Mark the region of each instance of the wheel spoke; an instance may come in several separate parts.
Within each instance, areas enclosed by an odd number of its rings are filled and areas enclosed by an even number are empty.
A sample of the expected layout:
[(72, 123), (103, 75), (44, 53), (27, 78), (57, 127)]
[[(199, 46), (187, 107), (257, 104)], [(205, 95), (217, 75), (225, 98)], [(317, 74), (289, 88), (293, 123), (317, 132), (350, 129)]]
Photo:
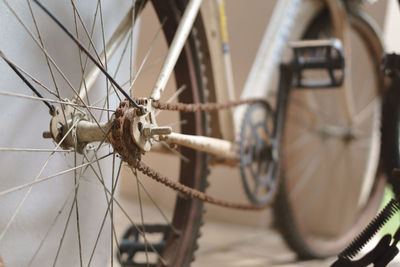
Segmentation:
[[(47, 54), (47, 53), (44, 52), (44, 48), (42, 51), (44, 56), (46, 60), (46, 63), (50, 73), (53, 84), (56, 90), (56, 95), (59, 100), (61, 100), (62, 99), (59, 91), (59, 88), (56, 81), (53, 70), (51, 66), (49, 58)], [(35, 16), (31, 5), (31, 0), (27, 0), (27, 1), (32, 19), (33, 19), (35, 27), (40, 43), (43, 48), (45, 47), (41, 35)], [(64, 110), (61, 108), (65, 122), (66, 120), (67, 122)]]
[[(105, 190), (107, 202), (107, 208), (105, 213), (99, 230), (96, 239), (94, 246), (92, 250), (90, 258), (88, 264), (88, 266), (90, 266), (94, 256), (95, 251), (97, 247), (98, 242), (100, 238), (100, 236), (103, 230), (106, 219), (111, 209), (111, 205), (113, 205), (115, 201), (114, 197), (111, 198), (113, 199), (108, 199), (107, 192), (107, 190)], [(120, 162), (116, 176), (115, 182), (112, 186), (112, 190), (115, 190), (119, 180), (122, 163), (123, 162)], [(112, 229), (114, 237), (110, 240), (115, 240), (118, 247), (118, 242), (115, 229), (114, 224), (112, 224)], [(100, 176), (97, 175), (97, 172), (95, 172), (96, 177), (101, 180)], [(110, 218), (113, 218), (112, 214)], [(94, 168), (92, 167), (92, 168), (94, 172)], [(112, 159), (115, 160), (115, 157)], [(114, 167), (113, 165), (113, 169), (114, 171)], [(111, 192), (112, 196), (113, 192)]]
[(375, 99), (370, 102), (360, 111), (354, 116), (353, 122), (353, 126), (357, 126), (364, 122), (366, 120), (371, 118), (371, 114), (373, 113), (377, 103), (377, 99)]
[[(48, 52), (45, 49), (34, 36), (33, 34), (23, 22), (21, 18), (9, 4), (7, 0), (3, 0), (9, 10), (13, 13), (15, 17), (31, 37), (32, 39), (36, 44), (46, 55), (50, 61), (57, 70), (62, 77), (75, 94), (81, 102), (86, 108), (88, 112), (100, 129), (104, 132), (96, 118), (91, 111), (87, 106), (84, 101), (80, 98), (79, 94), (68, 79), (67, 79), (65, 75), (60, 69), (53, 59), (49, 56)], [(104, 71), (103, 73), (110, 79), (111, 78), (108, 73)], [(81, 45), (81, 49), (85, 51), (83, 47), (78, 40), (74, 39), (75, 40)], [(96, 64), (99, 64), (96, 60), (92, 61)], [(39, 2), (35, 0), (34, 0), (37, 4)], [(97, 66), (101, 69), (100, 65)], [(43, 7), (43, 6), (39, 4), (39, 6)], [(127, 98), (130, 99), (129, 95)], [(111, 79), (111, 80), (115, 82), (115, 81)], [(90, 54), (87, 55), (90, 56)], [(123, 91), (122, 88), (121, 91)], [(126, 92), (121, 92), (124, 93)], [(135, 103), (134, 101), (132, 100)]]
[[(82, 173), (81, 172), (78, 178), (77, 175), (77, 169), (75, 169), (74, 172), (74, 185), (75, 189), (74, 193), (75, 207), (76, 215), (77, 235), (78, 239), (79, 255), (80, 265), (81, 267), (83, 266), (82, 257), (82, 252), (81, 235), (79, 217), (79, 213), (78, 194), (79, 187), (78, 184), (78, 179), (80, 179)], [(77, 163), (77, 153), (76, 151), (77, 147), (75, 148), (74, 157), (74, 164), (76, 167)]]
[[(305, 186), (314, 176), (315, 172), (318, 168), (322, 159), (321, 153), (327, 148), (323, 146), (321, 146), (318, 150), (312, 157), (305, 166), (306, 166), (305, 170), (299, 178), (290, 193), (290, 197), (291, 199), (295, 199)], [(299, 173), (301, 172), (296, 172)]]
[[(170, 103), (179, 97), (180, 94), (186, 89), (186, 85), (182, 85), (181, 87), (177, 89), (174, 93), (166, 102), (166, 103)], [(156, 117), (160, 114), (162, 110), (157, 110), (159, 111), (156, 111), (154, 116)]]
[(148, 57), (149, 57), (152, 50), (155, 45), (159, 35), (164, 25), (165, 21), (165, 19), (161, 24), (159, 28), (157, 30), (151, 42), (143, 59), (140, 65), (138, 70), (133, 79), (128, 90), (131, 94), (132, 96), (132, 90), (135, 83), (137, 79), (140, 75), (143, 69), (143, 67), (147, 61)]
[[(145, 235), (139, 227), (131, 218), (129, 215), (116, 198), (113, 199), (114, 202), (123, 213), (130, 222), (135, 228), (141, 236), (145, 239), (146, 239)], [(104, 182), (101, 177), (91, 164), (87, 165), (90, 167), (95, 175), (95, 176), (103, 187), (106, 193), (111, 196), (113, 194), (112, 193), (106, 186)], [(148, 242), (149, 246), (153, 251), (153, 252), (157, 254), (160, 260), (165, 264), (165, 261), (157, 251), (152, 245), (152, 244), (146, 240), (146, 242)]]
[(0, 151), (5, 152), (60, 152), (65, 153), (74, 152), (74, 150), (55, 149), (46, 149), (28, 148), (14, 148), (0, 147)]
[[(32, 186), (39, 181), (39, 177), (41, 176), (53, 155), (56, 153), (52, 152), (42, 166), (39, 172), (33, 181), (27, 185), (19, 186), (20, 187), (15, 187), (11, 189), (0, 192), (0, 196), (19, 190), (24, 188), (29, 187), (28, 191), (27, 191), (14, 212), (7, 224), (0, 234), (0, 241), (1, 241), (7, 232), (12, 223), (22, 207), (30, 193), (32, 189)], [(55, 150), (59, 148), (59, 147), (66, 137), (76, 124), (75, 123), (67, 132), (67, 133), (60, 141), (57, 145), (55, 149)]]
[(44, 85), (43, 83), (36, 79), (31, 75), (19, 66), (14, 62), (9, 59), (0, 51), (0, 56), (7, 62), (8, 62), (19, 71), (21, 72), (30, 78), (31, 80), (44, 89), (49, 93), (61, 100), (61, 99), (58, 94), (54, 92)]
[(146, 262), (149, 263), (148, 250), (148, 244), (146, 234), (145, 224), (144, 219), (143, 208), (141, 195), (140, 190), (139, 181), (137, 171), (137, 169), (134, 169), (133, 171), (136, 179), (137, 185), (137, 191), (139, 204), (141, 221), (142, 227), (142, 231), (144, 235), (144, 244), (145, 250)]
[(77, 184), (74, 188), (73, 187), (70, 191), (67, 197), (59, 210), (56, 215), (46, 232), (44, 236), (40, 242), (38, 247), (35, 251), (28, 264), (28, 266), (31, 266), (33, 262), (43, 246), (45, 241), (56, 224), (59, 218), (63, 212), (68, 203), (68, 201), (73, 194), (75, 190), (76, 187), (79, 186), (79, 180)]
[(93, 106), (85, 106), (83, 105), (70, 102), (68, 102), (56, 100), (45, 98), (43, 98), (32, 96), (20, 94), (4, 91), (0, 91), (0, 95), (9, 96), (27, 99), (42, 101), (46, 101), (52, 103), (56, 103), (77, 107), (88, 109), (98, 110), (110, 112), (114, 112), (116, 110), (107, 109), (99, 107)]
[[(172, 230), (176, 233), (178, 232), (175, 228), (170, 222), (170, 221), (165, 213), (163, 212), (161, 207), (157, 203), (151, 195), (143, 184), (140, 180), (138, 176), (137, 179), (137, 180), (142, 189), (145, 193), (146, 195), (157, 209), (165, 221), (169, 226), (171, 229)], [(133, 169), (132, 172), (133, 174)]]

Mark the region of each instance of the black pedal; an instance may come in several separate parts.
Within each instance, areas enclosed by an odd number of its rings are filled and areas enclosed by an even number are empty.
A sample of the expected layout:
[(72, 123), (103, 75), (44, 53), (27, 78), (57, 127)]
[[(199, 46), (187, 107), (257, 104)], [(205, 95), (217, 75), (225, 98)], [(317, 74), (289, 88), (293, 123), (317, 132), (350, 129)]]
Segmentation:
[[(122, 267), (123, 266), (134, 266), (141, 267), (156, 266), (163, 248), (165, 244), (169, 227), (168, 225), (158, 224), (147, 225), (140, 225), (132, 226), (128, 228), (119, 244), (119, 253), (117, 253), (117, 257)], [(139, 233), (138, 229), (143, 232), (146, 237), (146, 242), (141, 233)], [(150, 264), (146, 261), (150, 261)]]
[(326, 40), (309, 40), (299, 41), (291, 43), (294, 53), (294, 60), (292, 64), (294, 74), (293, 81), (294, 88), (327, 88), (338, 87), (342, 85), (344, 78), (344, 74), (345, 62), (342, 42), (337, 39), (330, 39)]

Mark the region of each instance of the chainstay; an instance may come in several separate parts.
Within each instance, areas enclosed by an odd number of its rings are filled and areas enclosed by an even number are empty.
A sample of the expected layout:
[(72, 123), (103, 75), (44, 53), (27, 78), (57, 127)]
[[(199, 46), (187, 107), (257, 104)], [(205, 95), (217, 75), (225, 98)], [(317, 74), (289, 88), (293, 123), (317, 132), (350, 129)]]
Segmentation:
[(168, 103), (154, 102), (153, 105), (154, 109), (173, 111), (191, 112), (204, 111), (211, 111), (231, 108), (247, 104), (252, 104), (262, 102), (269, 106), (269, 103), (263, 98), (252, 98), (250, 99), (231, 101), (224, 103), (197, 103), (193, 104), (177, 103)]
[(217, 199), (200, 191), (174, 181), (163, 175), (154, 170), (141, 161), (137, 161), (134, 167), (145, 175), (162, 184), (188, 197), (196, 199), (212, 204), (223, 207), (228, 208), (243, 210), (262, 210), (268, 208), (271, 204), (261, 205), (256, 205), (250, 204), (240, 203)]

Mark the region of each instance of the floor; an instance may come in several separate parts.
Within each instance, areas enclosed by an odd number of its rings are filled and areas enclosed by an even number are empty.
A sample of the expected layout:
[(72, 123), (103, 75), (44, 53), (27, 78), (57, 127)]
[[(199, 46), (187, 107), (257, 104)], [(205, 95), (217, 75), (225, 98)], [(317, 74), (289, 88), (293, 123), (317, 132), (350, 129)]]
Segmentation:
[[(287, 267), (294, 266), (298, 267), (303, 266), (328, 266), (336, 260), (334, 258), (321, 261), (316, 261), (300, 262), (296, 261), (295, 254), (288, 249), (283, 242), (278, 233), (270, 229), (256, 229), (249, 227), (211, 222), (205, 224), (202, 232), (203, 234), (199, 242), (200, 248), (196, 255), (196, 260), (193, 265), (194, 267), (207, 266), (241, 266), (253, 267), (276, 266), (283, 266)], [(242, 237), (238, 240), (238, 236)]]
[[(221, 267), (263, 267), (268, 266), (291, 267), (303, 267), (330, 266), (335, 260), (335, 258), (302, 262), (297, 261), (294, 253), (289, 250), (285, 245), (279, 234), (272, 229), (264, 229), (218, 222), (211, 222), (207, 221), (202, 229), (202, 235), (199, 241), (199, 248), (195, 255), (195, 262), (191, 265), (194, 267), (216, 266)], [(120, 201), (132, 218), (140, 215), (139, 211), (131, 205), (132, 202), (122, 198)], [(121, 230), (129, 226), (129, 222), (121, 212), (116, 218)], [(157, 212), (149, 206), (145, 208), (146, 212), (147, 218), (151, 220), (156, 217)], [(388, 266), (400, 266), (400, 257), (397, 257), (393, 263)]]

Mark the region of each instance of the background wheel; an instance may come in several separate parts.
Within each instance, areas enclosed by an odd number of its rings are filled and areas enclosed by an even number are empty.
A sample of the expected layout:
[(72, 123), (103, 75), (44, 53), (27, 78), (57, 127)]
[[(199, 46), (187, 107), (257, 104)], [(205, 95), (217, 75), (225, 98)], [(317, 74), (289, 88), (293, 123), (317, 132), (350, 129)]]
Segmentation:
[[(380, 159), (380, 134), (382, 82), (379, 70), (379, 65), (382, 49), (379, 39), (368, 23), (358, 16), (350, 16), (350, 34), (349, 43), (343, 44), (349, 46), (351, 53), (346, 54), (346, 66), (349, 75), (345, 77), (346, 98), (343, 98), (342, 89), (314, 90), (291, 90), (289, 97), (281, 144), (281, 184), (274, 210), (277, 226), (289, 246), (302, 258), (318, 258), (336, 254), (341, 250), (358, 234), (374, 215), (380, 203), (385, 183), (385, 178), (380, 171), (378, 163)], [(303, 39), (325, 39), (330, 37), (331, 28), (329, 12), (325, 10), (313, 19), (303, 36)], [(348, 119), (345, 107), (350, 104), (353, 111)]]

